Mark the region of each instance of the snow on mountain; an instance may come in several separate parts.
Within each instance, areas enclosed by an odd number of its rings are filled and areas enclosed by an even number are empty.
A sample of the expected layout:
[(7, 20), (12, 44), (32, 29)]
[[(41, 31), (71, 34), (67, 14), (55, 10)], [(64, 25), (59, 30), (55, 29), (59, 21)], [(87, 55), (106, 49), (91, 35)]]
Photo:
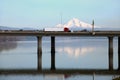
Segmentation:
[[(80, 19), (74, 18), (72, 19), (65, 24), (61, 25), (63, 24), (59, 24), (55, 27), (62, 27), (73, 28), (86, 29), (91, 29), (92, 28), (92, 24), (89, 24), (79, 20)], [(96, 27), (95, 25), (94, 27)]]
[(93, 26), (90, 24), (86, 24), (88, 23), (83, 22), (76, 18), (71, 19), (73, 20), (68, 21), (68, 23), (63, 26), (68, 27), (78, 27), (87, 28), (91, 28)]

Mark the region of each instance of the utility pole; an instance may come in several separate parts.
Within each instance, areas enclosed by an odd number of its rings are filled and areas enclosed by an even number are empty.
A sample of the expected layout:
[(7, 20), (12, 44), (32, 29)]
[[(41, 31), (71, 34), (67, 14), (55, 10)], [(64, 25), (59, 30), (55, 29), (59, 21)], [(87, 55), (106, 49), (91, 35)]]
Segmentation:
[(92, 22), (92, 35), (95, 35), (94, 28), (94, 19)]
[(94, 32), (94, 19), (92, 22), (92, 32)]
[(92, 32), (94, 32), (94, 19), (92, 22)]

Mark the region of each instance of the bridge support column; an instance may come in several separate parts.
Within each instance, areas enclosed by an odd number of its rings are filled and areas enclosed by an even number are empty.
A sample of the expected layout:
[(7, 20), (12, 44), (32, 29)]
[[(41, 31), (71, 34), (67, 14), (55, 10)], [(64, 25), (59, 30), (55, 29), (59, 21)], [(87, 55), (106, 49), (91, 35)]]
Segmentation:
[(37, 61), (38, 65), (37, 63), (38, 67), (37, 65), (38, 70), (42, 70), (42, 38), (43, 37), (39, 36), (37, 38), (37, 57), (38, 63)]
[(109, 43), (108, 47), (109, 46), (108, 52), (109, 52), (108, 56), (109, 54), (109, 70), (113, 70), (113, 37), (108, 37), (109, 41), (108, 45)]
[(118, 70), (120, 70), (120, 37), (118, 37)]
[(55, 70), (55, 37), (53, 36), (51, 36), (51, 70)]

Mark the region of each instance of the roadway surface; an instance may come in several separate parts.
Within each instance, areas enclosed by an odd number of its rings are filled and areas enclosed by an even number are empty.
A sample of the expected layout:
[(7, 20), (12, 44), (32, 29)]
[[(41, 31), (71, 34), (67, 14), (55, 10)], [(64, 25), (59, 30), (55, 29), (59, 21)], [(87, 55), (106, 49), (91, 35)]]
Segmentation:
[(32, 31), (25, 30), (27, 31), (21, 31), (17, 30), (11, 31), (12, 30), (8, 31), (0, 31), (0, 36), (114, 36), (112, 37), (116, 36), (120, 36), (120, 31), (101, 31), (87, 32), (79, 32), (81, 31), (77, 32), (50, 32), (42, 31), (38, 31), (32, 30), (34, 31), (30, 30)]

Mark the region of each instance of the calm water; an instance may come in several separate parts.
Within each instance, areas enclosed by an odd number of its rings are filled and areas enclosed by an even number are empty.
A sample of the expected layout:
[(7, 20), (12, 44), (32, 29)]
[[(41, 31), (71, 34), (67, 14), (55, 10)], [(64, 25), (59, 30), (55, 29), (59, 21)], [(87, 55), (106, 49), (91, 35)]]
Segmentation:
[[(89, 37), (90, 38), (84, 37), (79, 37), (81, 38), (75, 37), (66, 37), (68, 38), (62, 37), (57, 37), (56, 40), (56, 68), (64, 68), (69, 69), (67, 68), (82, 69), (108, 69), (108, 39), (105, 37), (104, 37), (98, 38), (100, 37), (95, 38)], [(15, 42), (0, 43), (0, 69), (37, 69), (37, 41), (13, 41)], [(42, 46), (42, 67), (43, 69), (48, 68), (48, 70), (51, 66), (51, 56), (50, 51), (51, 53), (50, 42), (50, 37), (43, 37)], [(46, 75), (0, 75), (0, 80), (47, 80), (45, 76)], [(84, 80), (91, 80), (93, 79), (93, 75), (71, 75), (68, 77), (64, 79), (67, 80), (79, 80), (77, 79)], [(118, 67), (117, 62), (118, 64), (117, 58), (118, 60), (117, 54), (118, 56), (117, 50), (118, 52), (117, 45), (117, 38), (114, 38), (114, 69), (117, 69)], [(94, 80), (110, 80), (112, 79), (112, 75), (103, 76), (99, 75), (96, 75), (95, 77), (96, 79)], [(56, 80), (61, 80), (63, 79), (58, 79), (54, 77), (55, 79)], [(50, 79), (52, 80), (54, 78)]]

